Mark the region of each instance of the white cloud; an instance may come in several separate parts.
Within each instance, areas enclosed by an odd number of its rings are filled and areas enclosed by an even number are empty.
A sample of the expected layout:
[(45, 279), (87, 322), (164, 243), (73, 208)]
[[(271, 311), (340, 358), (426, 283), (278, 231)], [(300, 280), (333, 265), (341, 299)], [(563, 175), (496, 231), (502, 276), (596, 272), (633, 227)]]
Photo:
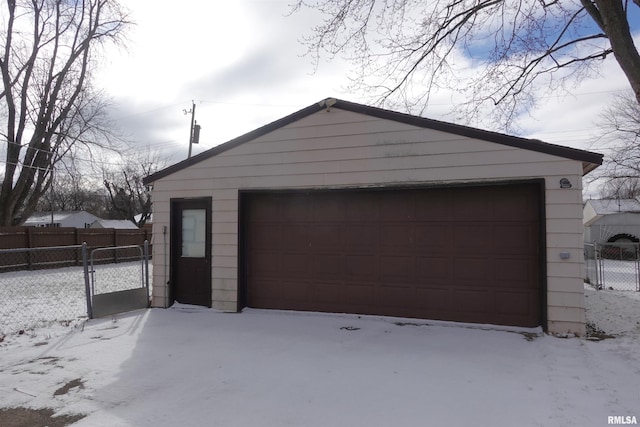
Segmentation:
[[(330, 95), (356, 102), (363, 102), (363, 97), (343, 89), (348, 83), (348, 65), (343, 61), (321, 62), (315, 73), (311, 59), (302, 55), (306, 49), (298, 42), (318, 21), (317, 13), (307, 10), (288, 16), (288, 1), (242, 0), (221, 3), (186, 0), (171, 4), (132, 0), (127, 3), (137, 24), (130, 35), (131, 43), (126, 52), (109, 53), (99, 74), (99, 82), (115, 100), (114, 116), (132, 140), (159, 148), (175, 161), (186, 157), (190, 118), (182, 112), (196, 102), (196, 119), (202, 127), (201, 145), (194, 149), (196, 153), (238, 136), (309, 105)], [(588, 141), (595, 127), (595, 121), (613, 93), (628, 88), (628, 83), (611, 58), (602, 65), (601, 75), (568, 86), (572, 95), (551, 94), (542, 97), (529, 116), (520, 117), (518, 123), (523, 135), (580, 148), (589, 148)], [(459, 92), (447, 90), (433, 92), (426, 116), (453, 122), (452, 103), (465, 101)], [(477, 72), (467, 59), (461, 56), (455, 61), (465, 67), (464, 76)], [(475, 126), (484, 127), (480, 121)]]

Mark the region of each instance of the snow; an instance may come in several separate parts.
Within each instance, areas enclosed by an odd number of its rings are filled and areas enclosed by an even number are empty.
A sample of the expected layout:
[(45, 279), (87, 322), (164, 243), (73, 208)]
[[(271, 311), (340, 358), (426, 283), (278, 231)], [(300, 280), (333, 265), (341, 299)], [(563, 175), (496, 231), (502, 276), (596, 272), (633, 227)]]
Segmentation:
[(598, 291), (586, 287), (587, 321), (617, 337), (600, 341), (573, 338), (562, 339), (531, 330), (495, 330), (489, 327), (371, 316), (337, 315), (247, 309), (241, 314), (224, 313), (198, 307), (179, 305), (169, 309), (141, 310), (107, 319), (80, 322), (68, 329), (58, 325), (21, 335), (10, 335), (0, 345), (0, 407), (52, 408), (60, 414), (86, 414), (75, 426), (169, 426), (180, 425), (263, 426), (413, 426), (436, 425), (461, 426), (604, 426), (610, 416), (640, 416), (640, 331), (638, 327), (640, 300), (637, 293)]
[(598, 291), (589, 286), (585, 286), (585, 304), (587, 316), (587, 321), (593, 323), (597, 328), (610, 335), (640, 338), (640, 292), (628, 291), (618, 291), (606, 289)]

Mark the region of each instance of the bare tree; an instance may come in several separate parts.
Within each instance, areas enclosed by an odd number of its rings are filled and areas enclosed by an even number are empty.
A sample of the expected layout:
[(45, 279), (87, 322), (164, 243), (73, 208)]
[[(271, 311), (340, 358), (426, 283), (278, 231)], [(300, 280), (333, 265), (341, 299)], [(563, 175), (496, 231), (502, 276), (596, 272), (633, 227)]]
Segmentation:
[[(342, 53), (355, 63), (354, 88), (364, 91), (380, 104), (403, 104), (406, 108), (423, 112), (433, 91), (444, 86), (462, 93), (468, 101), (457, 107), (461, 118), (472, 119), (478, 117), (483, 106), (489, 103), (494, 119), (500, 126), (508, 128), (514, 118), (535, 103), (534, 89), (537, 84), (543, 84), (554, 91), (568, 83), (570, 77), (580, 79), (595, 71), (604, 58), (613, 56), (625, 74), (634, 92), (636, 101), (640, 103), (640, 56), (631, 36), (628, 14), (630, 8), (640, 7), (640, 0), (496, 0), (445, 0), (427, 2), (418, 0), (295, 0), (293, 12), (305, 8), (319, 10), (325, 18), (303, 41), (316, 61), (326, 53), (331, 58)], [(481, 71), (471, 76), (469, 68)]]
[(603, 198), (634, 198), (640, 196), (640, 104), (637, 103), (633, 94), (628, 93), (616, 96), (613, 103), (602, 113), (600, 122), (598, 124), (602, 131), (601, 140), (609, 145), (608, 154), (602, 167), (598, 169), (597, 173), (593, 174), (592, 181), (599, 181), (601, 185), (600, 193)]
[(46, 194), (40, 198), (36, 209), (38, 212), (55, 211), (77, 211), (81, 210), (89, 212), (99, 217), (105, 217), (108, 213), (106, 208), (108, 199), (107, 194), (103, 186), (92, 184), (92, 181), (86, 178), (83, 173), (76, 169), (65, 169), (54, 172), (54, 178)]
[(70, 151), (82, 145), (90, 148), (110, 135), (105, 123), (105, 100), (91, 85), (92, 71), (97, 50), (106, 43), (118, 43), (128, 23), (126, 14), (115, 0), (90, 0), (76, 1), (54, 0), (7, 0), (5, 10), (1, 11), (0, 36), (2, 43), (0, 54), (0, 71), (2, 82), (0, 89), (0, 118), (2, 122), (0, 146), (6, 150), (4, 165), (4, 179), (0, 188), (0, 226), (21, 224), (33, 211), (39, 200), (51, 184), (52, 170)]
[(632, 199), (640, 197), (640, 178), (630, 178), (618, 179), (614, 178), (607, 179), (600, 189), (600, 197), (607, 199)]
[(128, 219), (135, 223), (138, 227), (142, 227), (151, 218), (152, 210), (152, 204), (151, 193), (148, 187), (143, 184), (143, 178), (165, 167), (167, 162), (162, 160), (158, 152), (147, 151), (122, 157), (126, 159), (124, 166), (104, 170), (104, 185), (108, 193), (108, 210), (112, 219)]

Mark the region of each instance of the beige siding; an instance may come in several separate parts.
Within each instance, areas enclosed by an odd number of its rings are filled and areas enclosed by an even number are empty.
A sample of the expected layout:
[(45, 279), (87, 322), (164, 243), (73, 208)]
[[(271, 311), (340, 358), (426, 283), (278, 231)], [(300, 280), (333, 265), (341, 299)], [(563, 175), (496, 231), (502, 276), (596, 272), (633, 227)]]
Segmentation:
[[(544, 154), (371, 117), (338, 109), (319, 112), (154, 182), (154, 306), (167, 306), (165, 267), (165, 248), (169, 248), (169, 235), (162, 237), (162, 225), (169, 225), (170, 198), (212, 197), (213, 241), (212, 280), (213, 308), (234, 311), (237, 303), (238, 205), (238, 190), (256, 189), (335, 188), (447, 183), (484, 182), (538, 178), (545, 178), (545, 200), (547, 253), (548, 323), (551, 332), (584, 334), (584, 309), (582, 275), (582, 166), (580, 162)], [(572, 189), (559, 189), (560, 178), (568, 178), (573, 185)], [(571, 254), (569, 260), (562, 260), (559, 255), (564, 252)]]

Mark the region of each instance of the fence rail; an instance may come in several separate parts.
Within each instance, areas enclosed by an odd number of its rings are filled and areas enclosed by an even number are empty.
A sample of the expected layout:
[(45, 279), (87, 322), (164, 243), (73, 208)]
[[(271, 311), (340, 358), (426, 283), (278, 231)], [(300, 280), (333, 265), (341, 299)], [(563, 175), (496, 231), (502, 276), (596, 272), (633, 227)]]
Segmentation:
[(614, 242), (610, 243), (593, 243), (584, 245), (586, 281), (597, 289), (604, 289), (626, 291), (640, 291), (640, 243), (626, 242)]
[(0, 227), (0, 249), (19, 248), (27, 248), (61, 246), (80, 245), (85, 242), (92, 247), (120, 246), (131, 245), (142, 245), (145, 240), (150, 241), (151, 233), (147, 228), (138, 229), (88, 228), (48, 228), (19, 226), (21, 227)]
[[(150, 240), (150, 231), (146, 229), (92, 229), (58, 228), (14, 227), (0, 227), (0, 249), (4, 252), (16, 248), (14, 253), (21, 253), (10, 257), (0, 257), (0, 272), (24, 269), (48, 268), (47, 262), (54, 267), (65, 265), (82, 265), (81, 244), (86, 243), (89, 248), (104, 247), (114, 247), (134, 245), (141, 245)], [(104, 257), (103, 262), (117, 262), (130, 259), (130, 255), (125, 251), (114, 251), (110, 257)], [(66, 248), (47, 254), (47, 261), (42, 259), (43, 248)]]

